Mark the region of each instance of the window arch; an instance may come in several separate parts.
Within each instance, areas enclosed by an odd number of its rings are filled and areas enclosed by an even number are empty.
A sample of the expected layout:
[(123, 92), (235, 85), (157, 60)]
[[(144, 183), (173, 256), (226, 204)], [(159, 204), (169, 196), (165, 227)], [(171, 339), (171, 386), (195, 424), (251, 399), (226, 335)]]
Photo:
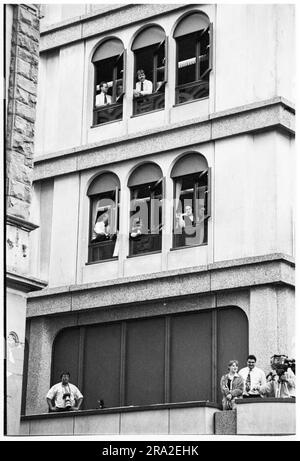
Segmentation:
[[(241, 364), (245, 362), (248, 354), (248, 318), (240, 308), (231, 306), (214, 309), (202, 310), (151, 317), (67, 328), (58, 333), (53, 344), (51, 385), (58, 383), (61, 370), (70, 370), (71, 382), (78, 386), (84, 397), (82, 409), (92, 409), (99, 408), (99, 401), (103, 399), (105, 408), (132, 405), (146, 405), (159, 403), (197, 401), (206, 400), (221, 403), (221, 395), (218, 391), (221, 376), (227, 371), (228, 360), (237, 359)], [(184, 297), (179, 302), (184, 304)]]
[(209, 96), (209, 74), (212, 68), (212, 25), (209, 21), (209, 18), (203, 12), (191, 12), (183, 17), (176, 26), (173, 37), (176, 41), (176, 104), (180, 104), (185, 102), (203, 98)]
[(101, 174), (95, 178), (89, 186), (87, 194), (90, 199), (90, 218), (89, 241), (89, 254), (88, 258), (89, 262), (102, 261), (118, 257), (119, 244), (118, 240), (119, 220), (119, 211), (120, 183), (118, 178), (114, 173), (107, 172)]
[[(133, 111), (134, 115), (164, 108), (165, 102), (165, 86), (167, 79), (167, 38), (164, 31), (160, 26), (154, 25), (150, 25), (138, 33), (134, 40), (131, 48), (134, 54), (134, 73), (135, 77), (134, 90)], [(137, 72), (142, 70), (144, 72)]]
[(160, 167), (156, 164), (147, 162), (137, 167), (131, 174), (128, 181), (128, 186), (130, 189), (130, 226), (129, 237), (130, 245), (129, 256), (146, 253), (161, 251), (162, 231), (162, 203), (164, 195), (164, 179)]
[(173, 224), (173, 248), (193, 246), (207, 243), (207, 223), (210, 216), (210, 210), (211, 206), (210, 201), (210, 169), (204, 156), (196, 152), (192, 152), (181, 157), (174, 165), (171, 172), (171, 176), (174, 186), (174, 204), (173, 211), (174, 215)]
[(123, 42), (116, 38), (109, 38), (100, 44), (96, 49), (91, 60), (94, 66), (94, 79), (95, 83), (94, 96), (94, 114), (93, 121), (94, 125), (100, 124), (122, 119), (123, 111), (123, 98), (125, 91), (125, 52)]

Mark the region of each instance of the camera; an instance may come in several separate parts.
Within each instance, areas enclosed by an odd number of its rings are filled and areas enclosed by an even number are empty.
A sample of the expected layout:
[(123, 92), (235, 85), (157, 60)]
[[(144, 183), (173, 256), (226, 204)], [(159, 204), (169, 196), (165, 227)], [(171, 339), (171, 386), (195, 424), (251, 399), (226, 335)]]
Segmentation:
[(288, 369), (290, 367), (295, 375), (295, 361), (294, 359), (290, 359), (285, 355), (273, 355), (271, 358), (271, 367), (276, 373), (278, 377), (281, 377)]
[(65, 408), (70, 409), (72, 406), (71, 401), (71, 397), (70, 399), (71, 394), (69, 393), (65, 393), (63, 396), (63, 398), (65, 402)]

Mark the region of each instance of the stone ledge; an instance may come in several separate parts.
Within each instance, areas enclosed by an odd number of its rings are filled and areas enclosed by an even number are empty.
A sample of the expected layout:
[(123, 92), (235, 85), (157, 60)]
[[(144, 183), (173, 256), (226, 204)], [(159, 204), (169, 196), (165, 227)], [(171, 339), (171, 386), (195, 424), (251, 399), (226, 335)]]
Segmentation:
[(118, 162), (134, 158), (156, 154), (162, 152), (161, 145), (169, 146), (164, 151), (188, 147), (192, 145), (213, 141), (231, 136), (273, 129), (281, 129), (293, 135), (294, 131), (294, 106), (282, 97), (276, 97), (271, 99), (233, 108), (218, 113), (210, 114), (207, 118), (203, 117), (169, 125), (157, 129), (152, 129), (99, 142), (46, 154), (35, 158), (34, 181), (93, 168), (98, 165), (104, 165)]
[(294, 269), (293, 264), (282, 255), (271, 255), (270, 259), (266, 256), (259, 258), (246, 258), (246, 260), (235, 261), (234, 265), (221, 268), (210, 266), (202, 266), (174, 271), (170, 271), (106, 281), (102, 283), (94, 283), (53, 288), (29, 295), (28, 302), (27, 316), (32, 317), (73, 312), (91, 311), (95, 309), (112, 308), (144, 303), (151, 301), (165, 300), (169, 301), (183, 296), (200, 295), (206, 295), (210, 293), (215, 293), (266, 285), (278, 285), (293, 286)]
[(30, 232), (38, 228), (39, 228), (39, 226), (29, 221), (19, 217), (11, 215), (7, 215), (6, 220), (6, 224), (17, 227), (28, 232)]
[(44, 52), (54, 48), (83, 40), (97, 35), (100, 37), (109, 32), (143, 22), (157, 16), (161, 16), (170, 12), (185, 8), (188, 5), (180, 4), (125, 4), (114, 8), (111, 6), (107, 9), (96, 11), (87, 15), (78, 16), (72, 19), (50, 26), (42, 31), (41, 36), (40, 51)]
[(27, 293), (33, 291), (41, 290), (47, 286), (47, 282), (39, 279), (21, 274), (16, 273), (8, 270), (6, 273), (6, 283), (8, 288), (12, 288)]
[(106, 414), (121, 413), (141, 411), (170, 409), (202, 407), (213, 408), (221, 410), (222, 406), (217, 403), (208, 401), (190, 401), (186, 402), (166, 403), (145, 405), (139, 406), (135, 405), (129, 406), (115, 407), (100, 409), (96, 409), (76, 411), (57, 413), (47, 413), (27, 415), (21, 415), (21, 421), (28, 421), (38, 419), (49, 419), (54, 418), (75, 417)]

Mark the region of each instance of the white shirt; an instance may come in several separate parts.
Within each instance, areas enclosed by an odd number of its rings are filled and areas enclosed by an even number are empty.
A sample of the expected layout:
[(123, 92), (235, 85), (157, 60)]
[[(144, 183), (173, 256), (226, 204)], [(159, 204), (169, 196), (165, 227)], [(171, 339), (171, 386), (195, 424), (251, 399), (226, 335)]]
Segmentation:
[(112, 104), (112, 97), (110, 95), (106, 94), (107, 103), (104, 102), (105, 93), (100, 92), (102, 93), (96, 95), (96, 106), (103, 106), (108, 104)]
[(266, 384), (266, 377), (264, 371), (259, 368), (255, 366), (255, 367), (251, 370), (251, 372), (248, 367), (243, 368), (238, 372), (241, 377), (242, 375), (242, 377), (244, 381), (244, 393), (246, 393), (246, 383), (247, 377), (249, 372), (250, 371), (250, 393), (253, 394), (259, 394), (259, 391), (253, 391), (252, 389), (257, 387), (258, 386), (262, 386)]
[(136, 84), (136, 91), (140, 92), (143, 96), (145, 95), (152, 94), (153, 90), (153, 86), (152, 82), (148, 80), (144, 80), (143, 85), (143, 91), (141, 91), (141, 83), (143, 82), (138, 81)]
[(62, 396), (66, 393), (70, 393), (70, 400), (73, 408), (75, 405), (75, 399), (77, 400), (81, 398), (83, 398), (83, 396), (79, 390), (76, 386), (70, 383), (66, 385), (64, 385), (60, 382), (51, 387), (47, 394), (46, 398), (51, 400), (55, 399), (55, 406), (59, 408), (64, 408), (65, 406), (65, 401)]

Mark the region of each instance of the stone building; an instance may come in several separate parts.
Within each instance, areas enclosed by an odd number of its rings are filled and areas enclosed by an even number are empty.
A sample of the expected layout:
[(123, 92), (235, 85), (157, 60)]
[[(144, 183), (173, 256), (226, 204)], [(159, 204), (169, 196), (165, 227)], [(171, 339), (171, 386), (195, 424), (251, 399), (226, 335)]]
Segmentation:
[[(256, 354), (259, 367), (269, 372), (269, 359), (275, 353), (294, 356), (294, 73), (294, 13), (292, 5), (162, 4), (118, 4), (112, 5), (44, 5), (41, 29), (32, 220), (40, 226), (31, 236), (31, 272), (36, 278), (47, 280), (48, 287), (28, 296), (26, 333), (29, 347), (27, 368), (26, 414), (22, 419), (22, 434), (217, 434), (216, 416), (220, 411), (219, 381), (231, 358), (245, 364), (248, 353)], [(237, 406), (233, 428), (236, 433), (292, 433), (294, 429), (294, 401), (269, 401)], [(47, 414), (45, 395), (64, 368), (70, 370), (72, 382), (84, 393), (83, 411), (67, 415)]]
[(47, 284), (31, 274), (29, 260), (29, 234), (39, 226), (32, 222), (30, 214), (30, 207), (32, 195), (32, 182), (34, 139), (34, 127), (36, 111), (36, 100), (39, 56), (39, 7), (35, 5), (5, 5), (5, 21), (6, 55), (5, 59), (6, 77), (5, 95), (6, 99), (6, 172), (6, 261), (7, 265), (6, 278), (7, 293), (6, 304), (6, 369), (7, 373), (6, 382), (6, 429), (8, 434), (19, 434), (24, 348), (27, 353), (25, 343), (26, 297), (28, 292), (39, 290)]

